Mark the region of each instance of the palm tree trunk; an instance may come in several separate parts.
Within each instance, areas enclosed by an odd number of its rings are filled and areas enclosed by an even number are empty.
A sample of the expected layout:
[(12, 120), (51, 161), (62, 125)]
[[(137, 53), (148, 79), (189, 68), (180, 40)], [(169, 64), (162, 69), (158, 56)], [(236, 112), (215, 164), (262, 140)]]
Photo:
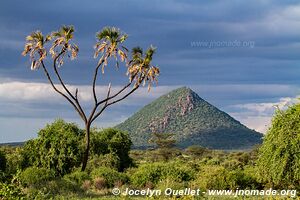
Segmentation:
[(86, 136), (85, 151), (83, 157), (82, 166), (81, 171), (85, 171), (87, 164), (89, 155), (90, 145), (90, 125), (88, 122), (86, 125)]

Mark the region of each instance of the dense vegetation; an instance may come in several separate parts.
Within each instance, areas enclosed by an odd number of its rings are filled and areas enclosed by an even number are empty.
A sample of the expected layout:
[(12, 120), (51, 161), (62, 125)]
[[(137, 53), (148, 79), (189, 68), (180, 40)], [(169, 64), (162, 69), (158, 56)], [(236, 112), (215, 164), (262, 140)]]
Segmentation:
[[(272, 126), (268, 132), (261, 147), (257, 146), (250, 151), (227, 151), (213, 150), (199, 146), (191, 146), (185, 149), (178, 149), (171, 146), (161, 145), (158, 149), (140, 150), (130, 150), (131, 142), (127, 133), (114, 129), (92, 130), (91, 145), (91, 159), (88, 164), (87, 170), (83, 172), (78, 168), (83, 149), (82, 145), (84, 133), (74, 123), (67, 123), (62, 120), (57, 120), (40, 131), (37, 138), (29, 141), (22, 147), (0, 147), (0, 199), (116, 199), (131, 199), (131, 197), (117, 197), (112, 195), (112, 188), (118, 187), (123, 192), (126, 188), (137, 189), (143, 189), (148, 188), (162, 190), (167, 188), (178, 189), (188, 188), (205, 190), (212, 189), (253, 189), (257, 190), (273, 188), (280, 189), (299, 190), (299, 173), (300, 165), (299, 154), (300, 148), (299, 143), (300, 105), (295, 105), (284, 111), (278, 111), (273, 119)], [(157, 133), (154, 141), (158, 144), (167, 141), (168, 144), (173, 142), (171, 134), (161, 135)], [(182, 197), (179, 199), (220, 199), (220, 197), (210, 197), (203, 194), (197, 197)], [(166, 196), (158, 196), (153, 199), (166, 199)], [(234, 199), (245, 199), (241, 196)], [(172, 199), (181, 197), (175, 195)]]
[[(101, 198), (106, 195), (111, 196), (111, 188), (117, 187), (124, 190), (126, 187), (135, 188), (154, 188), (162, 190), (169, 187), (176, 189), (181, 189), (186, 187), (199, 188), (203, 190), (210, 189), (249, 188), (259, 189), (264, 187), (259, 181), (255, 173), (254, 161), (257, 155), (257, 151), (245, 152), (228, 153), (220, 151), (214, 151), (194, 146), (185, 150), (173, 149), (168, 149), (171, 153), (167, 163), (159, 150), (131, 150), (130, 156), (135, 164), (122, 172), (112, 165), (109, 166), (102, 162), (104, 158), (97, 160), (97, 156), (92, 159), (89, 164), (86, 172), (81, 172), (78, 168), (74, 167), (70, 173), (63, 175), (55, 175), (54, 171), (43, 167), (32, 166), (18, 171), (6, 179), (0, 189), (2, 193), (10, 193), (11, 190), (20, 197), (32, 199), (46, 199), (53, 198), (60, 199), (64, 197), (67, 199), (72, 198), (76, 199), (83, 198)], [(113, 157), (105, 157), (108, 162), (115, 162)], [(7, 189), (13, 184), (14, 188)], [(12, 150), (17, 154), (17, 149)]]
[(272, 126), (269, 130), (264, 140), (263, 146), (260, 149), (260, 156), (258, 160), (259, 168), (260, 175), (262, 180), (266, 182), (271, 186), (276, 187), (291, 187), (300, 185), (300, 104), (297, 104), (288, 108), (286, 111), (282, 111), (278, 110), (272, 121)]
[(184, 87), (175, 90), (159, 98), (146, 106), (124, 122), (117, 126), (116, 128), (129, 132), (135, 147), (143, 147), (152, 146), (148, 143), (152, 133), (173, 133), (177, 142), (177, 146), (185, 148), (194, 144), (216, 149), (250, 149), (253, 145), (261, 143), (261, 139), (262, 135), (254, 131), (249, 129), (224, 112), (221, 111), (201, 98), (189, 88)]

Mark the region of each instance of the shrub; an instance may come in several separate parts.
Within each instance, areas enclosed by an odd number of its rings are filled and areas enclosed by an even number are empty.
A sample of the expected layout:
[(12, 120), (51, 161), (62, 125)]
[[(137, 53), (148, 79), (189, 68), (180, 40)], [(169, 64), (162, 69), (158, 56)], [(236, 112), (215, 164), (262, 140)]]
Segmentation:
[(76, 124), (72, 123), (67, 123), (62, 120), (57, 120), (53, 123), (48, 125), (43, 129), (39, 131), (37, 139), (31, 140), (27, 142), (24, 147), (26, 158), (30, 164), (36, 166), (54, 170), (57, 175), (63, 175), (71, 172), (74, 167), (77, 167), (81, 164), (83, 151), (83, 145), (84, 131), (80, 129)]
[(101, 168), (94, 169), (91, 173), (91, 175), (93, 179), (98, 178), (102, 178), (105, 180), (107, 188), (108, 187), (113, 187), (116, 182), (118, 181), (122, 181), (122, 183), (126, 183), (128, 181), (128, 177), (124, 174), (117, 171), (113, 169), (105, 167), (99, 167)]
[(194, 157), (202, 157), (208, 150), (206, 148), (199, 146), (195, 145), (191, 145), (193, 146), (189, 146), (185, 151), (187, 151), (185, 152), (193, 156)]
[(46, 182), (47, 181), (52, 180), (55, 176), (54, 177), (54, 172), (48, 169), (42, 168), (33, 167), (29, 167), (22, 172), (21, 173), (19, 178), (22, 185), (27, 186), (37, 186), (42, 184)]
[(159, 181), (167, 179), (171, 179), (177, 182), (189, 181), (193, 179), (193, 174), (194, 174), (193, 170), (186, 166), (182, 163), (178, 164), (180, 163), (172, 162), (174, 163), (159, 163), (145, 164), (140, 166), (131, 176), (131, 180), (133, 185), (139, 187), (143, 187), (148, 183), (150, 182), (156, 185)]
[(106, 180), (104, 179), (106, 178), (101, 177), (97, 177), (93, 180), (94, 184), (94, 187), (99, 190), (106, 188), (107, 184)]
[(25, 199), (25, 196), (20, 188), (16, 185), (12, 184), (8, 184), (0, 183), (0, 199), (6, 200), (4, 199), (13, 200), (21, 200)]
[(86, 191), (90, 189), (91, 188), (91, 184), (92, 185), (90, 180), (85, 180), (82, 184), (81, 188)]
[(243, 173), (241, 179), (239, 181), (240, 188), (255, 189), (263, 189), (263, 186), (259, 181), (257, 174), (258, 174), (257, 169), (258, 171), (257, 167), (251, 166), (244, 166)]
[(166, 163), (163, 167), (162, 174), (162, 178), (163, 180), (169, 178), (173, 180), (178, 182), (189, 181), (193, 179), (194, 174), (193, 170), (188, 167), (183, 163), (179, 163), (176, 162), (172, 163)]
[(101, 155), (94, 155), (90, 161), (89, 160), (88, 169), (90, 172), (93, 169), (101, 167), (105, 167), (112, 168), (118, 170), (120, 169), (120, 160), (118, 156), (114, 153), (107, 153), (109, 154)]
[(202, 190), (213, 189), (228, 189), (227, 176), (227, 172), (224, 167), (218, 166), (203, 166), (201, 170), (196, 177), (196, 179), (193, 183), (193, 185), (194, 185)]
[(37, 200), (44, 199), (59, 199), (55, 197), (57, 197), (60, 195), (67, 196), (79, 194), (82, 194), (83, 191), (81, 187), (74, 183), (67, 180), (60, 178), (58, 178), (44, 183), (38, 187), (33, 187), (27, 188), (26, 192), (29, 199), (39, 199)]
[(255, 169), (251, 166), (246, 166), (248, 167), (244, 169), (246, 170), (238, 169), (238, 168), (234, 170), (232, 169), (227, 169), (222, 166), (203, 166), (192, 185), (202, 190), (213, 189), (237, 189), (235, 188), (244, 189), (262, 189), (255, 176)]
[(264, 138), (263, 144), (259, 150), (258, 166), (259, 170), (259, 177), (262, 182), (266, 182), (274, 186), (282, 189), (288, 187), (299, 187), (300, 173), (300, 156), (299, 152), (300, 148), (300, 104), (296, 104), (283, 111), (278, 110), (273, 118), (271, 127), (268, 131)]
[(221, 166), (223, 166), (227, 169), (229, 170), (233, 170), (242, 168), (243, 164), (237, 160), (233, 159), (229, 160), (225, 160), (222, 164), (221, 162)]
[(147, 183), (151, 182), (152, 184), (156, 184), (161, 179), (162, 169), (162, 165), (160, 164), (154, 163), (152, 164), (147, 164), (139, 166), (139, 167), (131, 176), (131, 181), (134, 186), (140, 187), (144, 187)]
[(132, 160), (129, 156), (130, 146), (131, 148), (132, 143), (128, 134), (128, 133), (116, 129), (110, 128), (106, 129), (104, 129), (101, 131), (93, 130), (91, 133), (91, 153), (95, 155), (103, 155), (108, 154), (115, 155), (119, 158), (119, 162), (120, 160), (118, 171), (122, 171), (132, 165)]
[(30, 161), (26, 155), (24, 149), (19, 147), (15, 148), (10, 148), (10, 152), (6, 154), (7, 162), (7, 169), (6, 167), (7, 174), (15, 174), (18, 170), (22, 170), (31, 165)]
[(209, 159), (207, 162), (207, 165), (219, 165), (221, 162), (222, 161), (218, 158), (211, 158), (213, 159)]
[(153, 161), (154, 158), (154, 161), (167, 161), (172, 159), (173, 158), (177, 157), (181, 155), (181, 151), (176, 148), (160, 148), (154, 151), (152, 151), (152, 155), (151, 156)]
[(68, 181), (72, 182), (79, 185), (82, 185), (85, 180), (90, 180), (90, 177), (87, 172), (84, 172), (77, 170), (73, 172), (64, 176), (63, 178)]
[[(178, 182), (170, 178), (168, 178), (158, 182), (155, 188), (161, 190), (161, 191), (165, 191), (168, 188), (172, 188), (174, 190), (181, 190), (186, 187), (186, 184), (182, 182)], [(148, 188), (147, 186), (146, 188)]]
[(58, 194), (63, 194), (76, 193), (80, 193), (82, 192), (81, 185), (76, 184), (73, 182), (71, 182), (62, 178), (59, 178), (48, 182), (44, 185), (45, 189), (45, 192), (54, 196), (55, 196)]

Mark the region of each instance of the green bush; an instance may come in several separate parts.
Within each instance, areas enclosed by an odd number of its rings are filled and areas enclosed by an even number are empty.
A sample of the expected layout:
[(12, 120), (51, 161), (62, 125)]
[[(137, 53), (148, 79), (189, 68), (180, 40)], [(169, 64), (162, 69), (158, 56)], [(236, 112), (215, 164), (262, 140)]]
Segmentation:
[(11, 200), (25, 200), (25, 196), (20, 188), (16, 185), (12, 184), (8, 184), (0, 183), (0, 199), (6, 200), (4, 199)]
[(244, 166), (243, 173), (243, 174), (240, 180), (239, 181), (240, 188), (255, 189), (263, 189), (263, 185), (259, 182), (258, 174), (257, 170), (258, 171), (257, 167), (251, 166)]
[(231, 160), (226, 160), (220, 164), (222, 165), (220, 166), (224, 166), (226, 169), (230, 170), (241, 169), (243, 165), (241, 162), (235, 159), (229, 159)]
[(88, 173), (87, 172), (83, 172), (79, 170), (77, 170), (73, 172), (64, 176), (63, 178), (68, 181), (72, 182), (79, 185), (80, 186), (82, 185), (85, 180), (89, 180), (91, 179)]
[(200, 158), (208, 152), (208, 149), (205, 148), (200, 146), (195, 145), (191, 145), (193, 146), (190, 146), (185, 150), (187, 154), (191, 155), (191, 156), (199, 158), (200, 156)]
[(201, 190), (214, 189), (227, 189), (230, 187), (229, 186), (226, 179), (227, 179), (227, 172), (224, 167), (218, 166), (203, 166), (201, 169), (201, 170), (196, 177), (195, 181), (193, 181), (192, 185), (201, 189)]
[(296, 104), (283, 111), (278, 110), (273, 118), (271, 127), (268, 131), (264, 138), (263, 143), (259, 151), (258, 165), (260, 178), (261, 181), (282, 189), (289, 187), (290, 188), (295, 187), (293, 188), (299, 187), (300, 173), (300, 127), (300, 104)]
[(91, 171), (93, 169), (101, 167), (105, 167), (112, 168), (118, 170), (120, 169), (120, 158), (114, 153), (107, 153), (109, 154), (101, 155), (94, 155), (90, 160), (88, 164), (88, 170)]
[(261, 184), (259, 184), (257, 180), (255, 174), (256, 172), (253, 166), (247, 166), (244, 170), (239, 168), (235, 169), (227, 169), (222, 166), (203, 166), (202, 168), (196, 177), (196, 180), (192, 182), (192, 185), (199, 188), (203, 190), (212, 189), (237, 189), (235, 188), (244, 189), (262, 189)]
[(42, 167), (53, 170), (55, 171), (56, 175), (63, 175), (71, 172), (73, 168), (80, 166), (82, 160), (83, 150), (83, 145), (84, 131), (80, 129), (76, 124), (72, 123), (67, 123), (62, 120), (57, 120), (53, 123), (48, 125), (43, 129), (39, 131), (37, 139), (31, 140), (27, 142), (24, 147), (24, 155), (29, 163), (34, 166)]
[(102, 131), (94, 130), (91, 133), (91, 154), (98, 155), (112, 154), (117, 155), (120, 161), (118, 171), (122, 171), (126, 168), (130, 167), (132, 164), (132, 160), (129, 156), (129, 153), (132, 143), (128, 134), (128, 133), (116, 129), (110, 128), (106, 128), (108, 129), (103, 129)]
[(168, 188), (172, 188), (174, 190), (182, 190), (182, 189), (187, 187), (187, 184), (182, 182), (178, 182), (170, 178), (168, 178), (158, 182), (155, 188), (156, 189), (160, 189), (158, 190), (164, 191)]
[(120, 181), (123, 183), (129, 182), (128, 181), (128, 177), (124, 174), (115, 170), (115, 169), (110, 168), (106, 167), (99, 167), (101, 168), (94, 169), (91, 173), (91, 175), (93, 179), (98, 178), (103, 178), (105, 181), (107, 187), (113, 187), (116, 183)]
[(29, 166), (30, 166), (30, 162), (25, 154), (25, 153), (24, 149), (20, 147), (14, 148), (10, 147), (9, 150), (8, 149), (6, 150), (10, 153), (6, 153), (7, 163), (7, 169), (6, 167), (7, 174), (15, 174), (18, 170), (22, 170)]
[(206, 164), (209, 165), (219, 165), (221, 162), (222, 161), (218, 158), (214, 158), (216, 157), (213, 158), (208, 160)]
[(170, 162), (172, 163), (159, 163), (145, 164), (140, 166), (133, 172), (131, 176), (131, 180), (133, 185), (139, 187), (144, 187), (148, 182), (155, 184), (162, 180), (171, 179), (178, 182), (189, 181), (193, 179), (194, 171), (182, 163)]
[(68, 197), (71, 195), (82, 195), (83, 191), (80, 186), (70, 181), (66, 180), (62, 178), (57, 178), (55, 179), (44, 183), (38, 187), (30, 187), (26, 189), (26, 193), (28, 198), (30, 199), (34, 199), (38, 200), (43, 199), (59, 199), (61, 198), (56, 198), (61, 195), (65, 197), (67, 197), (62, 199), (69, 199)]
[(151, 183), (156, 184), (161, 179), (162, 169), (162, 164), (152, 163), (154, 164), (147, 164), (139, 166), (130, 177), (133, 185), (139, 187), (144, 187), (147, 183)]
[(31, 167), (30, 167), (21, 172), (21, 173), (19, 177), (20, 179), (21, 184), (24, 186), (37, 186), (41, 185), (50, 180), (54, 179), (55, 175), (53, 171), (45, 168)]

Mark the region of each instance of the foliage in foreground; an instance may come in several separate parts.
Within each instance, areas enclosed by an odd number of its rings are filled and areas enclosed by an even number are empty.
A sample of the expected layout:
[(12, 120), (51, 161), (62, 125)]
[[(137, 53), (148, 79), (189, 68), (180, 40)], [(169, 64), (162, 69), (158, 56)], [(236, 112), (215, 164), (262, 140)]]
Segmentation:
[(267, 183), (271, 186), (280, 187), (293, 187), (300, 185), (300, 104), (296, 104), (283, 111), (278, 110), (275, 115), (272, 121), (272, 125), (265, 137), (262, 147), (260, 148), (258, 162), (259, 169), (260, 175), (261, 180)]
[[(131, 154), (136, 166), (127, 169), (123, 172), (119, 172), (115, 169), (110, 167), (101, 166), (101, 164), (89, 166), (89, 170), (82, 172), (77, 168), (62, 177), (53, 177), (50, 171), (42, 168), (32, 167), (27, 168), (13, 178), (14, 186), (20, 183), (27, 199), (36, 199), (72, 199), (91, 198), (100, 199), (108, 197), (111, 193), (112, 188), (117, 187), (123, 190), (128, 187), (129, 188), (141, 189), (148, 188), (164, 190), (168, 187), (176, 189), (181, 189), (187, 187), (204, 190), (211, 189), (262, 189), (266, 186), (259, 182), (254, 161), (257, 155), (256, 150), (251, 152), (234, 152), (230, 153), (208, 150), (198, 156), (198, 152), (182, 150), (177, 150), (181, 154), (171, 157), (166, 163), (163, 158), (158, 158), (153, 150), (145, 151), (139, 151), (131, 152)], [(196, 148), (192, 148), (202, 152), (203, 148)], [(20, 192), (20, 197), (24, 197), (24, 193)]]
[[(299, 159), (298, 154), (299, 150), (300, 106), (296, 104), (285, 111), (278, 111), (273, 120), (272, 126), (269, 131), (262, 146), (249, 152), (226, 152), (211, 150), (197, 146), (192, 146), (184, 150), (169, 148), (170, 154), (167, 162), (161, 154), (160, 149), (154, 150), (133, 150), (129, 152), (131, 143), (127, 134), (113, 129), (108, 129), (100, 133), (95, 129), (92, 145), (92, 159), (89, 163), (88, 170), (82, 173), (75, 165), (63, 176), (59, 175), (55, 170), (35, 165), (31, 166), (19, 165), (24, 167), (14, 169), (14, 163), (21, 163), (29, 157), (26, 146), (22, 149), (18, 148), (1, 148), (7, 164), (2, 169), (4, 177), (0, 186), (0, 199), (86, 199), (90, 198), (101, 199), (110, 198), (112, 188), (117, 187), (123, 190), (127, 188), (142, 189), (148, 188), (164, 190), (168, 187), (175, 189), (180, 189), (188, 187), (201, 190), (216, 189), (226, 190), (235, 189), (268, 189), (272, 187), (276, 189), (299, 189)], [(135, 163), (131, 167), (120, 170), (121, 159), (125, 162), (128, 158)], [(121, 154), (123, 147), (127, 153), (124, 160)], [(182, 197), (182, 199), (194, 199), (189, 197)], [(99, 144), (103, 148), (96, 148)], [(162, 196), (157, 199), (164, 199)]]
[[(38, 133), (38, 138), (30, 140), (26, 143), (23, 149), (20, 153), (23, 158), (19, 164), (18, 163), (20, 170), (30, 166), (34, 166), (51, 170), (55, 172), (56, 176), (62, 176), (69, 173), (76, 168), (80, 166), (84, 150), (84, 130), (80, 129), (75, 123), (68, 123), (60, 119), (48, 125)], [(106, 162), (107, 166), (114, 166), (116, 169), (121, 171), (130, 166), (133, 163), (128, 154), (131, 146), (131, 142), (127, 133), (110, 128), (101, 130), (94, 129), (91, 133), (91, 162), (101, 158), (102, 162)]]
[(46, 168), (54, 171), (58, 175), (63, 175), (71, 172), (72, 169), (79, 166), (82, 160), (83, 152), (83, 147), (84, 131), (79, 128), (76, 124), (71, 123), (67, 123), (62, 120), (57, 120), (53, 123), (47, 125), (44, 129), (40, 130), (38, 134), (38, 138), (30, 140), (25, 144), (24, 148), (25, 152), (24, 153), (27, 157), (28, 163), (34, 166)]

